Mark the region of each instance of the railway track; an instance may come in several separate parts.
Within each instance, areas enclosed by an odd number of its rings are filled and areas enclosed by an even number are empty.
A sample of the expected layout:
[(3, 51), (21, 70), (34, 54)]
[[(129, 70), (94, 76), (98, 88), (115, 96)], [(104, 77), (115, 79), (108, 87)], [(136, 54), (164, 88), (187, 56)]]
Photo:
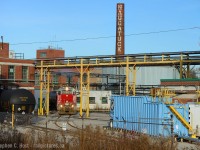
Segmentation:
[[(76, 124), (75, 126), (73, 122), (73, 124), (71, 123), (72, 121), (71, 122), (72, 116), (73, 115), (68, 115), (68, 117), (63, 120), (60, 120), (62, 116), (60, 115), (59, 115), (55, 122), (55, 124), (58, 128), (62, 129), (63, 127), (64, 126), (60, 126), (58, 123), (58, 122), (65, 121), (66, 121), (66, 125), (67, 125), (73, 129), (83, 130), (84, 129), (77, 127)], [(73, 119), (74, 119), (74, 118), (73, 117)], [(68, 128), (68, 130), (69, 130), (69, 129)]]

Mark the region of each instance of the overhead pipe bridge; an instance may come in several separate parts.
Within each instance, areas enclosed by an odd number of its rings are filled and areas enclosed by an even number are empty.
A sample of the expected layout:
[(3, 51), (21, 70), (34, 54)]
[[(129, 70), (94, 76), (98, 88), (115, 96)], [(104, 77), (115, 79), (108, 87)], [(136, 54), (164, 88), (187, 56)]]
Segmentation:
[[(189, 78), (190, 70), (190, 65), (200, 65), (200, 51), (183, 51), (181, 52), (174, 52), (152, 53), (131, 54), (123, 55), (113, 55), (97, 56), (69, 57), (61, 58), (39, 59), (35, 60), (35, 68), (39, 71), (40, 75), (40, 106), (38, 110), (38, 115), (43, 115), (42, 101), (43, 97), (44, 91), (46, 91), (46, 113), (49, 114), (48, 106), (49, 108), (49, 94), (50, 72), (52, 69), (65, 68), (76, 68), (80, 74), (80, 116), (84, 115), (83, 114), (82, 109), (82, 103), (83, 99), (82, 97), (84, 89), (86, 92), (84, 90), (84, 94), (87, 93), (88, 97), (87, 111), (86, 112), (88, 118), (89, 116), (89, 101), (90, 79), (90, 70), (94, 68), (103, 67), (124, 67), (126, 75), (126, 93), (127, 97), (131, 92), (134, 96), (135, 94), (136, 68), (136, 67), (151, 66), (175, 66), (180, 69), (180, 80), (183, 76), (183, 72), (186, 73), (186, 77)], [(130, 73), (133, 73), (133, 85), (129, 81), (129, 77)], [(87, 78), (86, 82), (83, 82), (83, 75), (86, 74)], [(184, 66), (186, 66), (185, 68), (184, 70)]]

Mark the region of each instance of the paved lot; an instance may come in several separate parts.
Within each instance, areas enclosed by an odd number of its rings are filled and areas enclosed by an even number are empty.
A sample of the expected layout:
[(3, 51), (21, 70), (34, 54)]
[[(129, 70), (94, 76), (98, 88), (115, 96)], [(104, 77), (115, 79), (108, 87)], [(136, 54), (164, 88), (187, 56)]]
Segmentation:
[(34, 125), (36, 126), (45, 127), (47, 126), (48, 128), (57, 129), (64, 127), (65, 127), (68, 129), (73, 129), (73, 126), (79, 128), (83, 128), (86, 126), (90, 125), (94, 127), (97, 126), (101, 127), (108, 126), (110, 118), (109, 113), (101, 113), (91, 112), (89, 116), (90, 117), (86, 117), (85, 113), (81, 118), (79, 114), (78, 114), (70, 116), (70, 118), (69, 119), (69, 115), (63, 115), (59, 116), (58, 114), (54, 113), (55, 114), (50, 114), (48, 117), (44, 116), (40, 116), (33, 118)]

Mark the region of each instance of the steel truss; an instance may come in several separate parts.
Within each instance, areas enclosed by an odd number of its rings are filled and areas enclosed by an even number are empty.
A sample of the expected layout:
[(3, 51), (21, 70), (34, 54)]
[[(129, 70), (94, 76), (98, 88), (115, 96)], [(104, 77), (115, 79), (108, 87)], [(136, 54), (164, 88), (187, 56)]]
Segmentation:
[[(84, 115), (83, 114), (82, 109), (83, 94), (87, 94), (88, 99), (87, 100), (87, 108), (86, 113), (89, 118), (89, 100), (90, 78), (90, 70), (94, 68), (103, 67), (124, 67), (126, 71), (126, 95), (130, 95), (131, 92), (135, 96), (136, 76), (136, 67), (149, 66), (174, 66), (179, 67), (180, 75), (180, 80), (183, 76), (183, 73), (186, 73), (186, 77), (189, 78), (190, 70), (190, 65), (200, 65), (200, 51), (185, 51), (183, 52), (176, 52), (154, 53), (139, 54), (121, 55), (94, 56), (72, 57), (60, 58), (42, 59), (38, 59), (34, 62), (36, 67), (40, 72), (40, 106), (38, 112), (39, 115), (43, 115), (42, 101), (43, 97), (44, 91), (46, 91), (46, 113), (49, 113), (48, 107), (49, 101), (49, 90), (50, 70), (60, 68), (77, 68), (80, 74), (80, 116)], [(133, 83), (129, 83), (129, 74), (133, 72)], [(83, 80), (83, 75), (87, 73), (87, 79), (85, 83)], [(186, 70), (182, 68), (185, 66)], [(44, 80), (45, 75), (46, 79)]]

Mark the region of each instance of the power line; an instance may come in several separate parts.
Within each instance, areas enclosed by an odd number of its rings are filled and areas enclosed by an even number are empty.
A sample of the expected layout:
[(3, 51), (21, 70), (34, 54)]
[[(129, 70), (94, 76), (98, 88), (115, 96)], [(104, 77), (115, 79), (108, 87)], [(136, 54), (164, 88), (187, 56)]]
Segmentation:
[[(77, 41), (92, 40), (102, 39), (113, 38), (117, 36), (103, 36), (101, 37), (97, 37), (85, 38), (75, 39), (59, 40), (49, 41), (37, 42), (33, 42), (19, 43), (9, 44), (12, 45), (21, 45), (36, 44), (41, 44), (53, 42), (70, 42)], [(190, 30), (200, 29), (200, 27), (192, 27), (188, 28), (184, 28), (174, 29), (169, 30), (153, 31), (149, 32), (137, 33), (127, 34), (124, 36), (134, 36), (143, 35), (156, 34), (160, 33), (175, 32), (181, 31)]]
[(164, 30), (159, 31), (145, 32), (143, 33), (129, 34), (125, 36), (141, 35), (154, 34), (161, 33), (174, 32), (188, 30), (200, 29), (200, 27), (192, 27), (190, 28), (182, 28), (178, 29)]

